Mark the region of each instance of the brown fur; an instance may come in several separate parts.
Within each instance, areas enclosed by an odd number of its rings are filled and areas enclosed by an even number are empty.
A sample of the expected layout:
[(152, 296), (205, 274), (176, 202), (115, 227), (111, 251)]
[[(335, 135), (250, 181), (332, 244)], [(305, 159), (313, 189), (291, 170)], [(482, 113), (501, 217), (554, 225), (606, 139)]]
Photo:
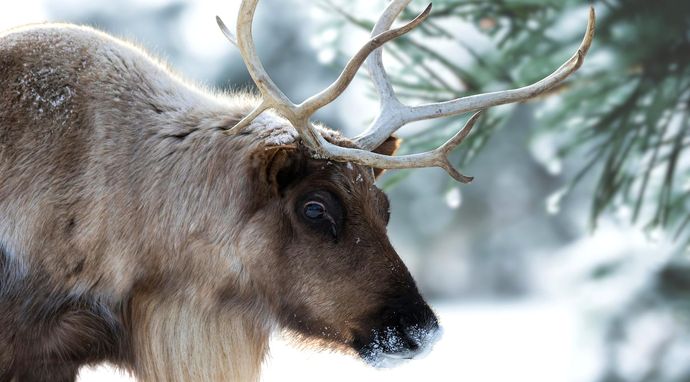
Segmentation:
[[(289, 328), (304, 338), (337, 347), (365, 346), (383, 317), (396, 316), (410, 303), (425, 311), (414, 316), (436, 322), (416, 290), (411, 277), (386, 238), (388, 199), (374, 185), (371, 169), (311, 159), (288, 122), (267, 112), (242, 133), (231, 137), (223, 133), (256, 105), (257, 100), (244, 94), (220, 95), (203, 91), (183, 81), (135, 47), (88, 28), (51, 24), (19, 28), (0, 35), (0, 380), (73, 380), (80, 365), (107, 360), (127, 369), (144, 381), (256, 380), (272, 329)], [(345, 207), (343, 228), (335, 241), (309, 230), (296, 214), (300, 198), (311, 190), (328, 190)], [(324, 133), (331, 142), (352, 147), (352, 142), (325, 128)], [(393, 138), (379, 149), (390, 155), (399, 144)]]

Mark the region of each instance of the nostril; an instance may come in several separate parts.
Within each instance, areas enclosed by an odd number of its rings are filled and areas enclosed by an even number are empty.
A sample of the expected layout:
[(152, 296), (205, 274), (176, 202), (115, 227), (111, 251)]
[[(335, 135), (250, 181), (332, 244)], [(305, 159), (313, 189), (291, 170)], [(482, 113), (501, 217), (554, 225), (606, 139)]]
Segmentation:
[(409, 349), (415, 353), (415, 359), (421, 354), (426, 353), (439, 338), (442, 331), (441, 330), (437, 320), (428, 321), (426, 325), (412, 325), (403, 330), (409, 344)]
[(403, 330), (410, 345), (410, 349), (415, 350), (423, 345), (423, 340), (425, 336), (417, 325), (406, 328), (408, 329)]
[(406, 343), (406, 348), (411, 351), (415, 352), (421, 348), (422, 344), (419, 340), (419, 339), (413, 336), (406, 330), (405, 332), (406, 338), (405, 337)]

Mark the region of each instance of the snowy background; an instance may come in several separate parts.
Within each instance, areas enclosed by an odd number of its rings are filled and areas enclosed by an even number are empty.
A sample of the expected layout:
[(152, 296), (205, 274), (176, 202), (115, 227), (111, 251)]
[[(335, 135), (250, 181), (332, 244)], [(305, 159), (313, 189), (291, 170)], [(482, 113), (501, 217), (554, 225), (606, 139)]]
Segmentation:
[[(601, 221), (593, 233), (587, 223), (592, 180), (586, 180), (561, 201), (557, 194), (579, 163), (549, 163), (550, 141), (531, 141), (528, 129), (537, 107), (532, 103), (514, 108), (507, 128), (500, 132), (464, 172), (477, 177), (474, 183), (458, 187), (439, 169), (416, 170), (390, 192), (392, 207), (390, 238), (440, 317), (446, 333), (429, 357), (394, 369), (374, 370), (347, 356), (292, 349), (277, 336), (263, 370), (265, 381), (299, 380), (303, 381), (342, 380), (412, 381), (425, 380), (482, 381), (688, 381), (690, 346), (684, 315), (671, 301), (676, 287), (690, 288), (673, 246), (659, 233), (646, 233), (627, 224), (630, 212), (624, 208)], [(67, 0), (24, 0), (3, 3), (0, 9), (0, 30), (31, 22), (64, 21), (91, 25), (135, 42), (167, 60), (181, 74), (208, 86), (226, 89), (251, 85), (235, 48), (225, 41), (213, 18), (219, 14), (231, 26), (240, 1), (153, 0), (149, 1)], [(257, 45), (266, 67), (281, 88), (294, 99), (302, 99), (325, 87), (339, 72), (332, 64), (335, 53), (323, 47), (338, 38), (342, 49), (353, 51), (367, 38), (365, 33), (352, 29), (346, 36), (336, 36), (333, 30), (324, 27), (325, 12), (308, 0), (263, 0), (254, 23)], [(374, 114), (377, 103), (366, 96), (366, 76), (358, 77), (342, 98), (317, 116), (327, 123), (352, 135), (360, 131)], [(106, 367), (84, 370), (79, 381), (124, 381), (130, 378)], [(486, 43), (469, 25), (459, 25), (471, 44)], [(373, 3), (361, 0), (361, 12), (376, 12)]]

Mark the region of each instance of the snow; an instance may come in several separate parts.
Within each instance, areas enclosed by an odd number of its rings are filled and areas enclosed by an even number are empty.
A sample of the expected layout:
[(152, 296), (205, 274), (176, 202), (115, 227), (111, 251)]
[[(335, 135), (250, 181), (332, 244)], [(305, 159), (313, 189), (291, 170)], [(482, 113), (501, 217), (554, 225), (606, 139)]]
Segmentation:
[(267, 113), (265, 112), (256, 117), (246, 129), (250, 129), (263, 136), (265, 143), (269, 146), (278, 146), (292, 144), (297, 140), (298, 134), (297, 132), (287, 120), (271, 113)]
[(377, 369), (366, 366), (361, 361), (337, 354), (308, 351), (295, 351), (280, 341), (273, 342), (272, 358), (264, 370), (264, 381), (294, 380), (309, 381), (349, 381), (355, 379), (366, 381), (509, 381), (579, 381), (584, 379), (569, 379), (570, 373), (581, 373), (588, 368), (583, 365), (576, 371), (572, 360), (581, 359), (575, 338), (576, 326), (575, 316), (565, 307), (556, 304), (540, 302), (521, 302), (509, 304), (491, 303), (436, 305), (445, 333), (425, 359), (411, 361), (392, 369)]
[[(597, 360), (599, 354), (585, 347), (578, 334), (580, 324), (572, 307), (555, 301), (521, 301), (513, 302), (433, 304), (445, 332), (426, 358), (407, 362), (395, 368), (385, 369), (372, 368), (360, 360), (347, 355), (294, 348), (283, 339), (273, 338), (271, 346), (271, 353), (263, 368), (263, 381), (350, 381), (354, 379), (362, 381), (400, 382), (409, 381), (526, 381), (535, 382), (570, 381), (575, 382), (591, 380), (598, 370)], [(125, 376), (115, 374), (112, 369), (100, 367), (96, 369), (88, 369), (80, 374), (79, 382), (96, 381), (133, 381)]]
[[(530, 143), (529, 148), (532, 155), (535, 160), (544, 167), (545, 170), (551, 175), (557, 175), (561, 174), (563, 165), (558, 155), (557, 151), (561, 144), (560, 141), (562, 134), (557, 134), (541, 133)], [(582, 123), (582, 121), (576, 122), (574, 118), (570, 123), (577, 125)]]
[(567, 195), (569, 191), (569, 187), (565, 187), (560, 189), (548, 196), (545, 202), (545, 206), (546, 210), (549, 215), (557, 215), (560, 211), (561, 203), (563, 198)]
[(109, 365), (98, 365), (100, 366), (92, 367), (82, 368), (78, 376), (78, 382), (87, 382), (91, 381), (98, 382), (134, 382), (135, 379), (123, 372)]
[(21, 96), (22, 101), (32, 104), (33, 109), (37, 111), (36, 118), (40, 118), (44, 112), (49, 112), (56, 119), (61, 120), (63, 125), (73, 111), (70, 106), (70, 101), (75, 94), (74, 89), (68, 85), (56, 87), (54, 85), (57, 79), (61, 79), (61, 74), (56, 69), (45, 67), (30, 71), (18, 79), (17, 83), (20, 91), (17, 91)]
[(445, 200), (448, 207), (452, 209), (456, 209), (460, 207), (462, 200), (462, 196), (459, 187), (454, 187), (449, 190), (445, 195)]

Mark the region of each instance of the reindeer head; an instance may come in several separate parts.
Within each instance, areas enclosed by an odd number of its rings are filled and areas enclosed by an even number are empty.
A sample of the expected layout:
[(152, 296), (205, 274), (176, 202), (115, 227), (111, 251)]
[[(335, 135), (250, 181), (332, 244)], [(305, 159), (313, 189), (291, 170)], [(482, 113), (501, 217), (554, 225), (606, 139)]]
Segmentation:
[[(265, 111), (272, 109), (282, 117), (271, 115), (272, 121), (285, 121), (280, 127), (295, 139), (281, 140), (280, 144), (260, 146), (253, 156), (250, 176), (259, 195), (252, 217), (243, 229), (241, 247), (252, 253), (247, 260), (253, 274), (260, 274), (258, 289), (264, 291), (281, 324), (306, 338), (333, 346), (342, 345), (355, 350), (371, 364), (382, 365), (393, 359), (412, 358), (430, 346), (438, 336), (438, 320), (420, 295), (411, 276), (388, 240), (386, 230), (389, 215), (387, 198), (373, 183), (383, 169), (441, 167), (459, 182), (469, 182), (473, 178), (462, 175), (450, 163), (447, 156), (469, 133), (484, 108), (524, 100), (550, 90), (579, 68), (591, 43), (594, 31), (594, 14), (592, 8), (585, 36), (577, 52), (555, 72), (536, 83), (518, 89), (472, 96), (439, 103), (416, 106), (404, 106), (396, 97), (382, 64), (381, 45), (415, 28), (430, 14), (430, 6), (412, 21), (398, 28), (390, 29), (393, 22), (410, 0), (393, 0), (384, 12), (372, 31), (373, 37), (350, 60), (341, 74), (328, 88), (296, 105), (278, 88), (265, 71), (255, 51), (251, 29), (252, 20), (258, 0), (244, 0), (240, 6), (236, 38), (218, 18), (219, 25), (228, 39), (239, 48), (246, 65), (262, 96), (262, 102), (226, 133), (236, 134), (249, 126), (255, 128), (270, 125), (261, 122)], [(366, 132), (352, 140), (312, 123), (309, 118), (317, 110), (333, 101), (343, 92), (365, 60), (381, 101), (381, 112)], [(399, 142), (392, 134), (408, 122), (458, 114), (476, 112), (458, 133), (437, 149), (419, 154), (392, 156)]]
[[(437, 336), (439, 327), (436, 317), (419, 293), (411, 276), (387, 238), (386, 229), (389, 217), (389, 203), (386, 195), (373, 184), (380, 171), (360, 165), (313, 158), (310, 149), (298, 141), (275, 146), (259, 145), (251, 159), (250, 177), (253, 181), (251, 188), (257, 191), (251, 217), (244, 225), (240, 244), (249, 274), (254, 276), (257, 290), (262, 290), (281, 326), (290, 329), (300, 340), (326, 347), (354, 350), (370, 363), (377, 365), (389, 364), (392, 359), (412, 358), (430, 346)], [(329, 130), (318, 129), (329, 141), (342, 146), (354, 147), (350, 141)], [(375, 151), (390, 155), (397, 147), (397, 139), (389, 139)], [(288, 131), (293, 128), (286, 122), (283, 130)]]

